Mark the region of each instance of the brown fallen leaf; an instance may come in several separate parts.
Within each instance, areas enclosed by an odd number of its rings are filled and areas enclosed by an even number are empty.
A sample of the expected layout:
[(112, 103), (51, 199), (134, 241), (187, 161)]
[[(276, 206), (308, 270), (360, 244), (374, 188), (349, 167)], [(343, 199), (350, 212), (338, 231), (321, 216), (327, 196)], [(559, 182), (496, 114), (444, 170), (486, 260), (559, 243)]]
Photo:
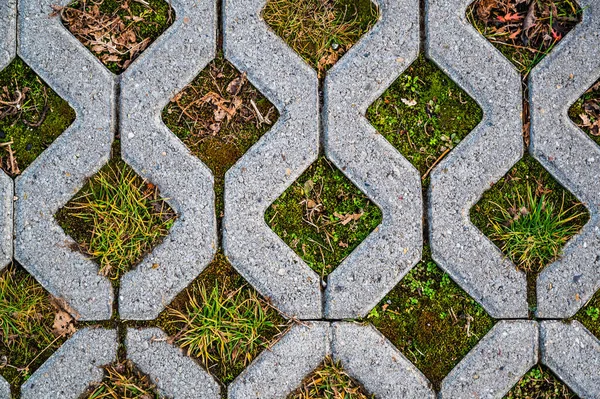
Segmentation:
[(246, 81), (246, 73), (244, 72), (239, 76), (232, 80), (228, 85), (226, 89), (227, 93), (228, 93), (233, 96), (237, 96), (240, 92), (243, 86)]

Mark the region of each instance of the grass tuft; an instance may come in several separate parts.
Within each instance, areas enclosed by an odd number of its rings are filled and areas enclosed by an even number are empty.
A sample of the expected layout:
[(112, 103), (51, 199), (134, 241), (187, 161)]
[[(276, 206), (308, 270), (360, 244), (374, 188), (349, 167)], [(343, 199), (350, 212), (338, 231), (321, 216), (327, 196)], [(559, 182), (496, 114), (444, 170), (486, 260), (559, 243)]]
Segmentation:
[(367, 394), (362, 386), (361, 386), (348, 375), (341, 366), (341, 361), (334, 362), (330, 356), (327, 356), (322, 364), (305, 379), (300, 388), (288, 396), (288, 399), (371, 399), (375, 396)]
[(567, 385), (562, 382), (556, 377), (552, 373), (546, 366), (537, 365), (524, 375), (520, 380), (509, 392), (504, 399), (574, 399), (578, 397), (569, 389)]
[(159, 399), (160, 397), (155, 390), (155, 385), (150, 381), (149, 377), (143, 374), (135, 367), (131, 361), (125, 361), (108, 366), (104, 368), (105, 376), (102, 382), (90, 388), (87, 393), (82, 396), (82, 398), (89, 399)]

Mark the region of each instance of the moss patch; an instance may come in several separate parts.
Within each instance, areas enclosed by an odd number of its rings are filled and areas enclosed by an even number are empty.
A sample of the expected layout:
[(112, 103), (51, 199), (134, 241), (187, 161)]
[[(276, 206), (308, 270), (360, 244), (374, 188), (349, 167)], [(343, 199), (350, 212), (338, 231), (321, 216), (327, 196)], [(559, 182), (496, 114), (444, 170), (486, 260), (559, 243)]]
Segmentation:
[[(565, 219), (572, 216), (576, 216), (573, 220), (569, 221), (568, 226), (573, 227), (569, 233), (543, 241), (540, 245), (547, 246), (531, 253), (555, 254), (553, 256), (535, 257), (525, 254), (518, 252), (506, 254), (519, 268), (527, 273), (530, 305), (534, 306), (535, 300), (535, 286), (538, 273), (554, 258), (560, 256), (562, 248), (568, 239), (589, 220), (589, 214), (584, 206), (579, 202), (575, 196), (561, 186), (542, 166), (529, 155), (525, 155), (508, 173), (487, 191), (483, 195), (479, 202), (472, 209), (470, 215), (472, 222), (500, 248), (505, 248), (505, 242), (500, 239), (502, 235), (498, 233), (497, 226), (508, 228), (520, 218), (525, 218), (534, 211), (523, 205), (523, 198), (527, 198), (529, 190), (540, 203), (551, 204), (554, 208), (553, 217), (557, 217), (558, 210), (563, 209)], [(535, 221), (541, 228), (546, 221)]]
[(111, 71), (116, 74), (120, 74), (155, 40), (171, 25), (175, 18), (174, 10), (170, 6), (168, 2), (163, 0), (147, 0), (143, 1), (129, 0), (107, 0), (91, 1), (84, 0), (71, 2), (67, 7), (54, 6), (55, 14), (59, 15), (65, 27), (92, 52)]
[(310, 65), (317, 70), (319, 78), (323, 78), (327, 70), (332, 66), (367, 32), (372, 28), (379, 18), (379, 12), (377, 6), (370, 0), (268, 0), (262, 15), (266, 23), (292, 48)]
[(381, 223), (382, 215), (380, 209), (332, 164), (322, 156), (302, 174), (266, 211), (265, 218), (268, 225), (314, 270), (322, 276), (329, 274), (347, 256)]
[(375, 395), (369, 395), (361, 385), (350, 377), (344, 370), (340, 362), (334, 362), (330, 356), (327, 356), (322, 364), (307, 377), (299, 388), (288, 396), (288, 399), (373, 399)]
[(68, 128), (75, 119), (75, 111), (51, 89), (18, 57), (0, 73), (0, 130), (0, 167), (8, 174), (14, 177), (27, 168), (62, 132)]
[(547, 367), (540, 365), (536, 365), (526, 374), (519, 381), (509, 392), (504, 398), (507, 399), (556, 399), (579, 398), (568, 387), (568, 386), (560, 381)]
[(160, 397), (156, 392), (156, 387), (150, 380), (150, 378), (142, 373), (135, 367), (131, 361), (124, 361), (119, 363), (113, 364), (104, 368), (105, 375), (102, 382), (91, 387), (86, 393), (81, 396), (81, 399), (119, 398), (126, 399), (159, 399)]
[(227, 170), (265, 133), (269, 130), (279, 117), (279, 113), (272, 103), (247, 81), (245, 74), (237, 71), (233, 65), (224, 59), (223, 53), (219, 52), (218, 56), (187, 86), (173, 98), (163, 111), (162, 116), (164, 122), (186, 145), (189, 149), (211, 169), (215, 178), (216, 208), (218, 217), (223, 217), (223, 198), (224, 176)]
[(85, 185), (55, 216), (64, 231), (78, 243), (81, 250), (96, 260), (100, 266), (100, 273), (115, 281), (154, 248), (168, 233), (176, 218), (176, 214), (163, 199), (155, 186), (136, 175), (134, 171), (118, 158), (114, 158), (88, 181)]
[(380, 303), (370, 313), (367, 318), (376, 327), (412, 362), (424, 373), (438, 390), (442, 380), (493, 326), (495, 322), (479, 304), (450, 279), (448, 275), (440, 270), (431, 258), (429, 247), (425, 245), (422, 259)]
[[(431, 62), (422, 55), (368, 108), (366, 116), (373, 126), (418, 169), (422, 176), (426, 175), (434, 165), (471, 131), (476, 127), (483, 117), (482, 111), (475, 101)], [(423, 182), (428, 186), (428, 178)]]
[(219, 252), (213, 261), (187, 289), (178, 295), (168, 308), (162, 312), (156, 323), (170, 336), (172, 341), (182, 347), (188, 355), (195, 358), (224, 385), (232, 381), (261, 352), (272, 344), (276, 336), (286, 330), (288, 323), (236, 272), (223, 254)]
[(574, 317), (574, 319), (580, 322), (593, 334), (600, 340), (600, 291), (598, 291), (586, 304)]
[(53, 325), (57, 308), (53, 303), (50, 296), (39, 283), (18, 265), (13, 264), (5, 268), (0, 274), (0, 373), (10, 384), (15, 398), (20, 391), (20, 387), (43, 362), (66, 340), (66, 335), (61, 335), (63, 331), (55, 330)]
[(467, 18), (483, 36), (487, 38), (504, 56), (512, 62), (524, 77), (534, 68), (575, 25), (581, 21), (583, 11), (574, 0), (475, 0), (467, 10)]
[(599, 80), (589, 89), (573, 104), (569, 110), (569, 115), (573, 122), (588, 134), (596, 143), (600, 145), (600, 80)]

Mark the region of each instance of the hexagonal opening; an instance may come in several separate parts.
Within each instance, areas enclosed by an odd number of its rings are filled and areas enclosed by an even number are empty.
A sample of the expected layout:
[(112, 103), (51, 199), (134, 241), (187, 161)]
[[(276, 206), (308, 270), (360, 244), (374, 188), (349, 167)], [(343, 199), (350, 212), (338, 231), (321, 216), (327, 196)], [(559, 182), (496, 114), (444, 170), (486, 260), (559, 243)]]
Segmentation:
[(600, 80), (598, 80), (569, 108), (569, 115), (572, 121), (585, 132), (600, 146)]
[(432, 62), (421, 55), (368, 109), (366, 115), (371, 124), (405, 157), (418, 169), (423, 178), (424, 187), (429, 185), (428, 175), (444, 156), (476, 127), (483, 117), (483, 112), (474, 100), (447, 76)]
[(155, 385), (148, 376), (139, 371), (131, 361), (125, 360), (103, 367), (104, 371), (104, 378), (100, 383), (92, 384), (85, 393), (80, 396), (81, 399), (117, 398), (130, 399), (160, 399)]
[(63, 7), (53, 6), (54, 15), (58, 15), (67, 29), (85, 46), (113, 73), (120, 74), (153, 42), (175, 21), (175, 13), (168, 2), (164, 0), (100, 0), (96, 1), (76, 0)]
[(542, 399), (560, 398), (563, 399), (575, 399), (579, 397), (572, 392), (570, 388), (554, 375), (550, 369), (543, 365), (539, 364), (528, 371), (510, 391), (506, 394), (505, 399), (537, 398)]
[(574, 0), (476, 0), (468, 8), (466, 14), (468, 21), (509, 60), (513, 63), (522, 75), (526, 76), (545, 56), (551, 52), (555, 45), (581, 21), (583, 11)]
[(525, 155), (505, 176), (484, 193), (482, 197), (470, 212), (471, 221), (514, 262), (516, 266), (527, 274), (530, 306), (535, 307), (535, 288), (537, 277), (544, 267), (560, 256), (563, 248), (567, 241), (579, 232), (589, 219), (589, 213), (576, 197), (564, 188), (530, 155)]
[(111, 161), (96, 173), (66, 205), (58, 211), (55, 217), (65, 233), (74, 239), (79, 247), (72, 250), (79, 250), (94, 259), (99, 265), (99, 273), (108, 277), (116, 284), (121, 276), (142, 260), (144, 256), (152, 251), (168, 233), (178, 216), (160, 195), (157, 187), (141, 178), (127, 165), (116, 156)]
[(162, 113), (162, 118), (167, 127), (180, 138), (190, 151), (212, 170), (215, 179), (216, 207), (217, 215), (222, 218), (224, 208), (223, 201), (224, 177), (227, 170), (276, 123), (279, 117), (278, 109), (248, 81), (245, 73), (239, 71), (223, 57), (220, 51), (216, 58), (189, 84), (180, 92), (173, 97)]
[(368, 394), (364, 388), (355, 380), (350, 375), (345, 372), (340, 362), (334, 360), (328, 355), (321, 364), (311, 373), (305, 378), (300, 387), (287, 397), (289, 399), (307, 399), (332, 398), (372, 399), (374, 396)]
[(278, 336), (286, 332), (290, 324), (235, 271), (221, 250), (202, 273), (161, 313), (156, 322), (159, 327), (168, 334), (173, 343), (181, 347), (187, 355), (195, 359), (224, 386), (232, 381), (263, 351), (276, 342)]
[(274, 32), (278, 35), (312, 67), (316, 70), (319, 78), (323, 78), (328, 70), (366, 33), (375, 25), (379, 18), (379, 11), (377, 6), (370, 0), (268, 0), (261, 16)]
[(593, 297), (579, 310), (573, 318), (581, 323), (594, 335), (600, 340), (600, 291), (597, 291)]
[(25, 170), (54, 140), (70, 126), (75, 119), (75, 112), (66, 101), (61, 98), (19, 58), (15, 58), (5, 69), (0, 72), (0, 168), (10, 176), (15, 177)]
[(73, 318), (64, 309), (61, 301), (47, 293), (41, 285), (18, 264), (13, 263), (0, 272), (0, 374), (10, 384), (14, 397), (19, 397), (20, 387), (38, 367), (42, 365), (66, 340), (75, 330)]
[(330, 273), (381, 223), (382, 214), (380, 209), (330, 162), (325, 157), (319, 157), (265, 212), (265, 220), (271, 229), (278, 235), (314, 270), (323, 277)]
[(444, 378), (495, 324), (495, 320), (489, 316), (481, 306), (464, 291), (445, 273), (432, 260), (429, 246), (425, 244), (422, 259), (378, 305), (368, 314), (367, 319), (403, 353), (429, 380), (438, 391)]

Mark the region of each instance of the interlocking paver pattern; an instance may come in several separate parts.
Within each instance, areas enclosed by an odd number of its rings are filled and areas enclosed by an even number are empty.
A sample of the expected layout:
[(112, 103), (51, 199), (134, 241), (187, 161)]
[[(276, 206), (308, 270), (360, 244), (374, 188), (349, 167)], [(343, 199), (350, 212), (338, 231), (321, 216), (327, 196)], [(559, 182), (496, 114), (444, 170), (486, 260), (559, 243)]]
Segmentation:
[[(424, 12), (416, 0), (379, 0), (381, 19), (329, 72), (321, 91), (316, 73), (264, 23), (260, 15), (266, 0), (226, 0), (222, 4), (225, 57), (278, 108), (280, 119), (226, 174), (223, 248), (232, 265), (285, 316), (299, 321), (268, 350), (263, 351), (227, 388), (219, 387), (212, 376), (168, 340), (157, 328), (127, 329), (124, 343), (127, 355), (167, 396), (217, 398), (225, 388), (230, 399), (286, 398), (328, 355), (341, 362), (346, 372), (379, 398), (433, 398), (436, 394), (423, 374), (372, 326), (343, 320), (365, 316), (421, 258), (425, 215), (434, 260), (499, 322), (442, 382), (442, 398), (500, 398), (539, 360), (583, 398), (600, 398), (600, 341), (577, 322), (564, 323), (600, 288), (598, 214), (600, 148), (568, 120), (567, 109), (600, 75), (600, 2), (581, 0), (583, 20), (531, 74), (531, 154), (560, 182), (590, 209), (591, 221), (567, 246), (564, 253), (539, 276), (537, 320), (528, 320), (526, 277), (469, 221), (469, 211), (485, 191), (523, 156), (521, 80), (515, 68), (467, 22), (464, 14), (470, 0), (427, 0)], [(10, 0), (0, 3), (0, 69), (18, 55), (78, 113), (75, 122), (13, 182), (7, 175), (0, 176), (0, 268), (11, 260), (14, 235), (14, 258), (53, 295), (63, 299), (68, 310), (80, 320), (108, 320), (117, 306), (119, 319), (151, 320), (208, 265), (218, 248), (213, 175), (159, 119), (162, 108), (216, 56), (218, 24), (216, 0), (171, 0), (177, 20), (117, 79), (51, 14), (53, 4), (65, 5), (67, 0)], [(98, 274), (98, 265), (72, 248), (74, 242), (59, 226), (53, 216), (109, 159), (112, 141), (118, 132), (124, 161), (159, 189), (179, 216), (169, 235), (134, 269), (122, 278), (117, 305), (109, 281)], [(426, 210), (423, 206), (421, 177), (415, 168), (366, 122), (364, 115), (368, 106), (416, 59), (420, 45), (420, 16), (424, 18), (425, 54), (478, 102), (485, 119), (433, 169)], [(324, 281), (265, 224), (264, 211), (315, 161), (321, 151), (383, 211), (383, 223)], [(23, 398), (76, 398), (92, 383), (102, 380), (102, 366), (115, 362), (119, 337), (115, 329), (85, 327), (76, 333), (21, 386)], [(0, 378), (0, 397), (8, 396), (6, 385)]]

